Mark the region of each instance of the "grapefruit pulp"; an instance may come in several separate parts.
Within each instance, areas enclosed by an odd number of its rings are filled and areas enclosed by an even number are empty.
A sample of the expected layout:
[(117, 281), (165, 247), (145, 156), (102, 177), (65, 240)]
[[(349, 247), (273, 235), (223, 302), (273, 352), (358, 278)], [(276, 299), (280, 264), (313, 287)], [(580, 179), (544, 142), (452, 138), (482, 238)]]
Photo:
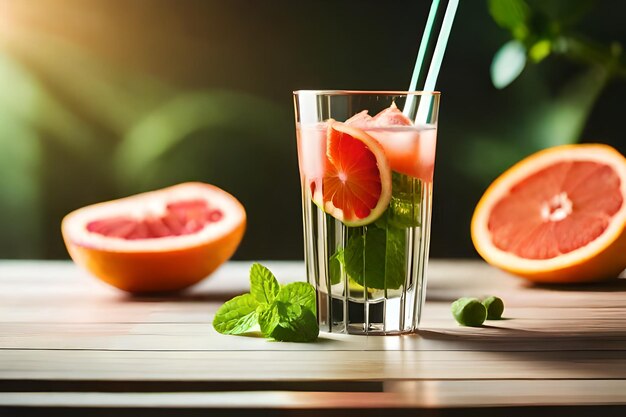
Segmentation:
[(345, 123), (363, 130), (372, 137), (377, 140), (384, 150), (390, 166), (392, 170), (428, 182), (432, 182), (435, 158), (436, 138), (436, 125), (425, 125), (415, 126), (411, 120), (400, 111), (394, 102), (390, 106), (372, 117), (366, 109), (349, 118)]
[(486, 191), (475, 209), (471, 226), (472, 240), (478, 252), (486, 261), (507, 271), (536, 282), (567, 283), (594, 281), (615, 277), (626, 268), (626, 159), (610, 146), (596, 144), (560, 146), (541, 151), (519, 162), (499, 177)]
[(326, 139), (326, 159), (323, 177), (311, 179), (310, 184), (313, 201), (327, 213), (349, 226), (360, 226), (368, 224), (379, 218), (388, 206), (391, 196), (391, 171), (383, 149), (377, 141), (360, 129), (330, 120), (328, 124)]
[(156, 292), (180, 290), (196, 283), (207, 276), (233, 255), (243, 237), (246, 221), (246, 214), (242, 205), (231, 195), (215, 186), (201, 183), (185, 183), (159, 190), (81, 208), (67, 215), (62, 222), (62, 234), (69, 253), (74, 261), (108, 284), (129, 292)]

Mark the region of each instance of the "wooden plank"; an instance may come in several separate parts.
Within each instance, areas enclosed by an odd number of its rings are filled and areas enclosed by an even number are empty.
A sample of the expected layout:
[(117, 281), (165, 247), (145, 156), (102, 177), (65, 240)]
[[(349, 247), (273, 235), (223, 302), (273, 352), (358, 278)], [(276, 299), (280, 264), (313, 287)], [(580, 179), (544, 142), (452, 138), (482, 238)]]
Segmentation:
[(402, 402), (412, 402), (423, 407), (478, 407), (487, 406), (492, 407), (522, 405), (547, 406), (553, 405), (626, 404), (626, 381), (622, 380), (488, 380), (463, 381), (444, 380), (440, 381), (395, 381), (385, 382), (384, 391), (401, 394), (398, 399)]
[[(74, 298), (53, 299), (23, 297), (19, 302), (12, 298), (7, 301), (0, 299), (0, 323), (21, 323), (25, 322), (42, 323), (135, 323), (158, 322), (197, 323), (206, 322), (223, 302), (222, 298), (217, 299), (206, 297), (202, 299), (198, 297), (191, 299), (183, 298), (162, 301), (154, 300), (118, 299), (120, 298), (102, 299), (95, 296), (78, 296)], [(506, 302), (505, 317), (510, 319), (567, 320), (575, 325), (582, 321), (595, 320), (626, 322), (626, 306), (621, 306), (622, 301), (609, 298), (599, 299), (597, 295), (587, 297), (588, 303), (602, 303), (602, 307), (597, 306), (581, 305), (561, 299), (548, 299), (539, 306), (537, 301), (527, 302), (519, 297), (502, 295)], [(450, 310), (450, 301), (427, 300), (423, 316), (424, 324), (429, 320), (451, 319)], [(503, 320), (499, 325), (505, 325)], [(579, 296), (589, 295), (583, 293)]]
[(0, 393), (0, 406), (16, 406), (27, 404), (32, 407), (92, 407), (96, 408), (125, 407), (138, 408), (142, 407), (157, 408), (200, 408), (204, 409), (223, 408), (257, 409), (262, 408), (299, 409), (374, 408), (398, 408), (400, 395), (391, 393), (357, 393), (309, 392), (268, 391), (260, 392), (249, 392), (161, 393), (64, 393), (60, 395), (56, 393), (34, 393), (30, 392)]
[(22, 392), (0, 393), (0, 406), (16, 406), (27, 404), (33, 407), (119, 407), (200, 408), (204, 409), (232, 407), (236, 405), (242, 408), (323, 409), (348, 408), (366, 409), (373, 408), (418, 408), (504, 406), (532, 404), (536, 406), (579, 405), (626, 405), (626, 380), (606, 380), (582, 381), (578, 380), (548, 381), (508, 380), (504, 381), (418, 381), (385, 383), (385, 392), (303, 392), (269, 391), (225, 392), (127, 393), (108, 393), (88, 392), (48, 393)]
[(458, 351), (463, 350), (486, 351), (614, 350), (626, 351), (626, 329), (618, 322), (605, 322), (601, 327), (594, 322), (563, 325), (562, 321), (553, 321), (551, 329), (531, 327), (535, 323), (524, 320), (508, 320), (503, 322), (507, 327), (466, 328), (455, 325), (451, 319), (441, 319), (437, 328), (435, 320), (428, 320), (419, 334), (399, 337), (375, 337), (322, 333), (317, 343), (302, 344), (270, 342), (259, 337), (242, 337), (226, 336), (216, 333), (208, 320), (204, 323), (41, 323), (20, 323), (0, 324), (0, 349), (46, 349), (147, 351), (151, 350), (196, 351), (228, 350), (235, 351), (315, 351), (350, 350), (391, 351), (404, 350), (409, 351), (432, 350)]
[(626, 355), (622, 352), (603, 351), (533, 352), (484, 352), (462, 351), (452, 353), (443, 351), (311, 351), (305, 353), (297, 351), (238, 351), (185, 352), (179, 351), (130, 351), (2, 350), (0, 354), (0, 379), (25, 380), (49, 380), (52, 385), (55, 380), (140, 380), (230, 381), (295, 380), (299, 381), (330, 380), (475, 379), (626, 379)]

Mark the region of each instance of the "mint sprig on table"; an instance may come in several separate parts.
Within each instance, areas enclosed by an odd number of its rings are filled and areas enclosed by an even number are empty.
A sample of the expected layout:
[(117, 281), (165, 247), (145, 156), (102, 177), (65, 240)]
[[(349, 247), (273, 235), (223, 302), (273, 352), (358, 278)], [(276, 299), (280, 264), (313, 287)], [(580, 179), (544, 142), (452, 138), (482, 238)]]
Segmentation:
[(303, 282), (296, 282), (281, 286), (271, 271), (260, 263), (254, 263), (250, 270), (250, 292), (236, 297), (228, 301), (219, 308), (213, 321), (213, 326), (218, 333), (234, 335), (242, 334), (248, 332), (258, 325), (264, 336), (278, 341), (299, 342), (311, 342), (317, 339), (319, 331), (316, 315), (316, 303), (315, 290), (310, 284)]

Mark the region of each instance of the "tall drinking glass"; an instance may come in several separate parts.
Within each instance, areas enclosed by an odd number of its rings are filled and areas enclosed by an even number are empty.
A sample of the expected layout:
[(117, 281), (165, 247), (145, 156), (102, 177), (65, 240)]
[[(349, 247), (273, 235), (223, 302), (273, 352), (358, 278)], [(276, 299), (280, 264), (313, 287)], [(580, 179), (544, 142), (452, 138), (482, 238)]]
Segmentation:
[(303, 210), (305, 258), (308, 281), (316, 288), (318, 319), (322, 331), (357, 334), (397, 334), (414, 332), (418, 327), (425, 294), (430, 232), (433, 172), (435, 158), (439, 92), (343, 91), (295, 91), (294, 96)]

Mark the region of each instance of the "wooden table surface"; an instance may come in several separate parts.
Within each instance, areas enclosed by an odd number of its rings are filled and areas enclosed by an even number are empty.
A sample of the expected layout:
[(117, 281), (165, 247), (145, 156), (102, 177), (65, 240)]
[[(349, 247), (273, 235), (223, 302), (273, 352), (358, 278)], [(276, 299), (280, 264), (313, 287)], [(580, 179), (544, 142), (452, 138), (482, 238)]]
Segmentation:
[[(406, 336), (355, 336), (321, 333), (318, 342), (305, 344), (271, 342), (253, 335), (242, 337), (218, 335), (210, 325), (214, 313), (223, 301), (248, 289), (248, 262), (230, 262), (204, 282), (179, 296), (134, 298), (102, 284), (68, 262), (0, 261), (0, 415), (28, 414), (43, 407), (69, 415), (85, 415), (84, 410), (115, 410), (116, 415), (151, 410), (158, 414), (192, 415), (210, 410), (240, 416), (244, 411), (269, 415), (318, 414), (321, 408), (326, 415), (341, 415), (350, 410), (362, 415), (389, 407), (396, 413), (431, 415), (466, 415), (468, 407), (484, 415), (505, 410), (507, 415), (562, 411), (578, 413), (584, 410), (626, 416), (626, 279), (600, 285), (571, 288), (531, 286), (477, 261), (436, 261), (431, 262), (426, 304), (420, 333)], [(451, 301), (462, 296), (482, 296), (490, 294), (498, 295), (506, 301), (505, 320), (490, 321), (482, 328), (459, 327), (449, 312)], [(266, 262), (282, 283), (304, 279), (304, 265), (298, 262)]]

